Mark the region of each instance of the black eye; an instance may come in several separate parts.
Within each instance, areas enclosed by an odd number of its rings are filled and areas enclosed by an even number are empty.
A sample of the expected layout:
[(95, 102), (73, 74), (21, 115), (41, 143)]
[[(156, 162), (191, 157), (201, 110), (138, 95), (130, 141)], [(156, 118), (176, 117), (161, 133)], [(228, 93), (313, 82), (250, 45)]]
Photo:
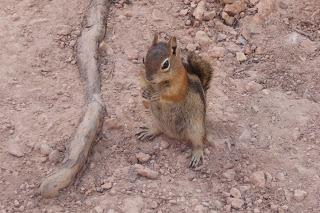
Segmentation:
[(170, 64), (168, 59), (166, 59), (163, 63), (161, 67), (161, 69), (166, 70), (169, 68)]

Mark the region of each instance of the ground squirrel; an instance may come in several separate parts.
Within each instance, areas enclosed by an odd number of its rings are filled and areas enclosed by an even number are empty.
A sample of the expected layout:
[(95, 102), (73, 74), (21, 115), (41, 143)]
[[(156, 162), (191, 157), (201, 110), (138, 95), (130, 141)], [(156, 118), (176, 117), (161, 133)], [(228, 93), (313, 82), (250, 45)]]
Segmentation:
[(158, 41), (158, 35), (156, 34), (144, 60), (145, 69), (141, 76), (142, 96), (148, 101), (143, 103), (146, 107), (150, 106), (150, 110), (154, 121), (153, 125), (148, 127), (141, 127), (141, 131), (135, 135), (141, 140), (151, 140), (162, 133), (174, 139), (191, 142), (193, 148), (192, 153), (192, 157), (189, 167), (197, 167), (203, 161), (203, 146), (206, 140), (205, 120), (206, 110), (206, 92), (209, 87), (212, 73), (212, 69), (209, 63), (194, 53), (190, 53), (186, 63), (183, 62), (177, 44), (176, 37), (171, 37), (168, 42)]

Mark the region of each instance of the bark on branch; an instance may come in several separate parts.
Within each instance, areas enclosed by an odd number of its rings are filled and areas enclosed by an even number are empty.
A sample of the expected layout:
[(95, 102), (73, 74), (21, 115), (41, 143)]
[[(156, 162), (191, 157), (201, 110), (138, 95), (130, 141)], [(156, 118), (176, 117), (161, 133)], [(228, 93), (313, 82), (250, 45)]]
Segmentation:
[(106, 24), (105, 22), (110, 4), (110, 0), (92, 0), (86, 17), (86, 23), (80, 36), (77, 42), (77, 57), (79, 69), (86, 88), (86, 97), (87, 109), (85, 114), (75, 133), (74, 137), (70, 144), (68, 156), (65, 159), (62, 167), (43, 181), (39, 189), (42, 196), (47, 197), (54, 197), (58, 195), (60, 190), (70, 185), (75, 179), (77, 175), (86, 162), (93, 143), (102, 126), (105, 112), (105, 107), (101, 98), (101, 87), (98, 58), (98, 46), (104, 37)]

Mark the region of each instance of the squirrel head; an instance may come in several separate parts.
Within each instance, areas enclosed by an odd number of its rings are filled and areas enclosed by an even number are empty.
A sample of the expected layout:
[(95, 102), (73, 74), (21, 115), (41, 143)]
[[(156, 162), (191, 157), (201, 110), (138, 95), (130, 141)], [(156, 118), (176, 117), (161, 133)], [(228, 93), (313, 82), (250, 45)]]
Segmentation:
[(152, 44), (148, 51), (144, 62), (146, 73), (145, 77), (147, 81), (157, 84), (167, 82), (174, 78), (177, 73), (176, 73), (179, 68), (182, 64), (180, 56), (180, 52), (177, 46), (177, 42), (176, 37), (172, 36), (168, 42), (158, 41), (158, 34), (155, 34)]

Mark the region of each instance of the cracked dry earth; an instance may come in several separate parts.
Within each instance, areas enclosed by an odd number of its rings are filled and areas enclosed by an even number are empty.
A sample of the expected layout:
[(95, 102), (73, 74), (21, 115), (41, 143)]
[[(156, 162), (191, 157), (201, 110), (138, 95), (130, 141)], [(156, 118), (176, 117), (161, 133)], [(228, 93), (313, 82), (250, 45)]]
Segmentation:
[[(140, 0), (114, 2), (110, 11), (105, 42), (101, 47), (101, 68), (103, 97), (108, 111), (102, 132), (92, 151), (86, 167), (75, 184), (62, 191), (59, 197), (52, 199), (45, 199), (36, 194), (42, 179), (60, 166), (70, 140), (84, 110), (84, 93), (74, 55), (75, 42), (81, 31), (81, 23), (89, 2), (82, 0), (1, 0), (0, 5), (0, 160), (0, 212), (94, 212), (99, 213), (130, 212), (211, 212), (320, 212), (320, 45), (320, 2), (316, 0), (303, 1), (295, 0), (252, 0), (248, 1), (232, 0), (182, 1), (154, 1)], [(177, 35), (179, 47), (184, 51), (193, 50), (207, 58), (214, 68), (214, 74), (207, 98), (207, 124), (208, 144), (205, 150), (204, 165), (195, 170), (190, 170), (187, 166), (190, 159), (190, 146), (161, 136), (150, 142), (140, 142), (134, 137), (139, 127), (150, 121), (150, 116), (145, 112), (139, 90), (138, 74), (143, 67), (142, 61), (156, 31), (161, 33), (162, 40), (172, 35)], [(238, 14), (232, 14), (233, 1), (240, 7)]]

